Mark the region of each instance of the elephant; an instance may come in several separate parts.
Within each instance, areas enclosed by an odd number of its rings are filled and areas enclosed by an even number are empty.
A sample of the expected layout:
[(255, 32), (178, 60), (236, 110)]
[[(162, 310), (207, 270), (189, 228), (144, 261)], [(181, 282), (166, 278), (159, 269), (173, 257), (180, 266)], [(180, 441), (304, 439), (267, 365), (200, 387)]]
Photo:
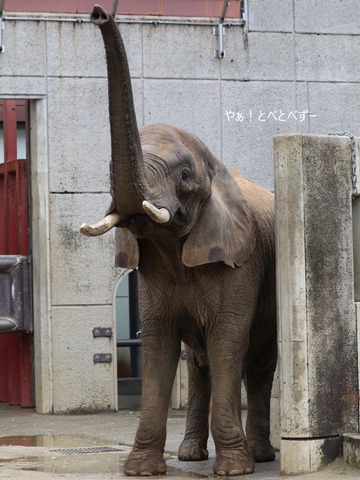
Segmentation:
[[(189, 380), (188, 407), (185, 435), (178, 452), (179, 460), (197, 461), (208, 459), (207, 444), (210, 426), (216, 449), (216, 457), (213, 467), (214, 474), (225, 476), (253, 473), (255, 462), (274, 460), (276, 454), (269, 441), (270, 421), (270, 397), (277, 356), (275, 281), (274, 199), (272, 193), (225, 166), (195, 135), (169, 124), (151, 124), (138, 129), (126, 52), (119, 30), (112, 16), (96, 4), (90, 18), (100, 29), (105, 46), (108, 76), (109, 108), (111, 139), (110, 185), (111, 203), (103, 220), (93, 225), (82, 223), (81, 232), (88, 236), (102, 235), (115, 226), (116, 265), (128, 269), (138, 269), (143, 365), (142, 405), (138, 428), (132, 450), (124, 464), (124, 471), (128, 476), (165, 474), (166, 466), (163, 456), (166, 437), (166, 424), (171, 392), (181, 349), (181, 341), (185, 343)], [(241, 419), (241, 386), (243, 377), (246, 383), (248, 406), (245, 437)]]

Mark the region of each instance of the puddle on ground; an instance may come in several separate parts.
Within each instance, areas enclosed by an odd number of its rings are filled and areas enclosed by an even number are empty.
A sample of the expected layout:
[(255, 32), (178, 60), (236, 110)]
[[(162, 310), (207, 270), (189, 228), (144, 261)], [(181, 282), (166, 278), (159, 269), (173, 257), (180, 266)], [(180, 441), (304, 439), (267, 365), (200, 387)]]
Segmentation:
[[(167, 475), (170, 476), (178, 476), (186, 478), (208, 478), (208, 475), (204, 475), (199, 473), (180, 469), (180, 468), (175, 467), (171, 466), (167, 466)], [(210, 475), (211, 477), (214, 475)]]
[[(20, 470), (35, 471), (46, 473), (69, 474), (80, 474), (84, 475), (95, 474), (119, 474), (123, 473), (123, 465), (125, 458), (120, 458), (115, 454), (110, 455), (102, 455), (101, 458), (83, 458), (80, 460), (73, 457), (71, 459), (63, 460), (57, 459), (56, 461), (46, 462), (41, 465), (25, 466)], [(203, 475), (189, 471), (185, 471), (179, 468), (171, 466), (167, 466), (167, 476), (171, 477), (198, 478), (207, 478), (207, 475)]]
[[(9, 447), (7, 455), (0, 455), (0, 467), (5, 464), (7, 468), (26, 471), (37, 471), (46, 473), (69, 474), (80, 474), (84, 475), (101, 473), (106, 474), (122, 473), (123, 464), (132, 447), (122, 445), (113, 445), (102, 440), (89, 437), (83, 437), (67, 435), (37, 435), (35, 436), (16, 436), (0, 437), (0, 447)], [(168, 466), (167, 476), (179, 476), (187, 478), (202, 478), (208, 476), (185, 470), (172, 466)], [(35, 447), (28, 450), (28, 456), (25, 448), (21, 448), (18, 453), (11, 447)]]
[(25, 446), (57, 448), (80, 447), (102, 445), (108, 445), (109, 443), (103, 440), (90, 437), (86, 437), (67, 435), (59, 435), (43, 434), (45, 435), (21, 436), (12, 436), (0, 437), (0, 446)]

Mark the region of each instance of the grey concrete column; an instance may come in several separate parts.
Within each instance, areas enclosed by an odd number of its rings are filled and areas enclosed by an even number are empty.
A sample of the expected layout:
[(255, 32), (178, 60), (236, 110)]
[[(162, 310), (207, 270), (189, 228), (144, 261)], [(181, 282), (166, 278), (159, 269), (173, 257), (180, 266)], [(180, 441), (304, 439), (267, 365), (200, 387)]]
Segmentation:
[(334, 459), (339, 454), (341, 433), (358, 431), (358, 378), (357, 335), (354, 298), (351, 161), (349, 139), (344, 137), (320, 136), (295, 134), (276, 136), (274, 141), (276, 200), (277, 273), (281, 407), (281, 472), (287, 474), (296, 474), (315, 471)]
[(51, 413), (53, 408), (53, 392), (52, 375), (53, 365), (51, 337), (51, 315), (50, 262), (49, 231), (49, 194), (48, 147), (47, 100), (46, 97), (30, 102), (31, 144), (31, 184), (32, 204), (31, 208), (32, 258), (34, 338), (35, 397), (36, 411), (43, 414)]

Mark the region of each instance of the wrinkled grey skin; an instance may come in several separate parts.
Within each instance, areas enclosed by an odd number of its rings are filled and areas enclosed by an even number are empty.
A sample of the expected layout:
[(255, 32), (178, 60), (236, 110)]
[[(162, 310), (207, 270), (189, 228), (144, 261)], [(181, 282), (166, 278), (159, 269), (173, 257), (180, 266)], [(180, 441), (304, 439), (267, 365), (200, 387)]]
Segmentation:
[[(274, 258), (274, 203), (272, 194), (225, 167), (200, 140), (188, 133), (169, 125), (152, 125), (137, 129), (125, 50), (115, 22), (101, 7), (95, 6), (91, 18), (100, 28), (106, 48), (109, 84), (109, 102), (112, 148), (110, 223), (116, 224), (116, 264), (126, 268), (138, 268), (143, 348), (143, 399), (140, 421), (133, 449), (125, 463), (124, 470), (127, 475), (158, 475), (166, 471), (163, 453), (165, 443), (167, 412), (182, 341), (186, 344), (189, 375), (189, 404), (185, 437), (179, 449), (179, 459), (184, 460), (202, 460), (208, 458), (207, 441), (209, 433), (209, 411), (211, 398), (211, 429), (216, 447), (215, 474), (227, 476), (251, 473), (254, 469), (254, 461), (269, 461), (274, 459), (274, 451), (269, 442), (269, 415), (270, 395), (276, 360), (276, 340)], [(248, 397), (248, 413), (245, 437), (241, 423), (241, 379), (246, 378)], [(83, 234), (99, 235), (109, 228), (107, 223), (98, 228), (82, 225)]]

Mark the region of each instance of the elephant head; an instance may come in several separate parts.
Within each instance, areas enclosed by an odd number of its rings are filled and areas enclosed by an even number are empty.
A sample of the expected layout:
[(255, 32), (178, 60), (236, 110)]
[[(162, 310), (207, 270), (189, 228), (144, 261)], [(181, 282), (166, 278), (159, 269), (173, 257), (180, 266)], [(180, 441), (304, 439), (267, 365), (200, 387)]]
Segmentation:
[(105, 219), (93, 226), (82, 224), (81, 233), (90, 236), (102, 234), (117, 225), (117, 248), (116, 265), (126, 268), (136, 268), (139, 261), (138, 238), (152, 238), (165, 234), (179, 240), (181, 247), (181, 258), (184, 265), (189, 267), (221, 261), (232, 267), (238, 266), (248, 259), (255, 246), (254, 224), (239, 186), (229, 171), (198, 138), (171, 125), (157, 124), (146, 126), (138, 130), (135, 113), (128, 63), (122, 38), (114, 20), (106, 11), (96, 5), (91, 15), (92, 22), (99, 26), (104, 40), (107, 62), (112, 156), (110, 165), (112, 202)]

